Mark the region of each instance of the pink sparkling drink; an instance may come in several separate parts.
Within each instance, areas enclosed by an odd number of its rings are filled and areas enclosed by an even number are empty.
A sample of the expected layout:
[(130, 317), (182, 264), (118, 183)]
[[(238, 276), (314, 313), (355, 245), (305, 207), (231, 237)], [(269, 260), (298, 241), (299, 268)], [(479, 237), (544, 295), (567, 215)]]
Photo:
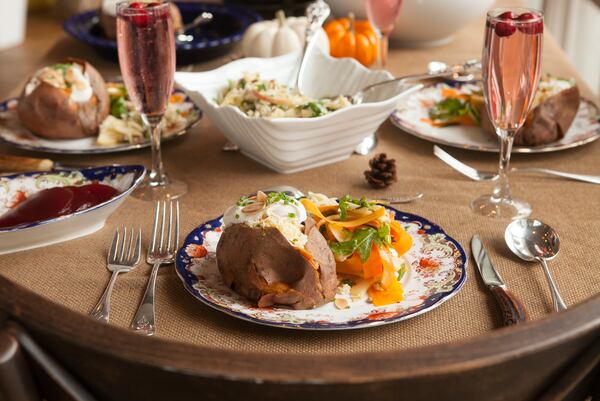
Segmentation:
[(542, 14), (534, 10), (519, 8), (491, 10), (487, 16), (482, 61), (483, 90), (488, 114), (500, 140), (500, 157), (497, 183), (491, 195), (484, 195), (474, 200), (471, 204), (472, 209), (477, 213), (485, 216), (501, 218), (518, 218), (527, 217), (531, 212), (531, 207), (528, 203), (511, 198), (508, 175), (510, 158), (514, 137), (524, 123), (533, 102), (539, 83), (541, 68), (541, 57), (544, 25)]
[(117, 4), (117, 39), (119, 62), (122, 76), (130, 98), (149, 132), (152, 149), (152, 167), (147, 181), (134, 192), (134, 196), (147, 200), (159, 200), (174, 199), (187, 193), (187, 185), (183, 182), (169, 179), (164, 170), (161, 153), (161, 122), (168, 105), (173, 86), (176, 60), (175, 51), (175, 41), (169, 3), (165, 2), (138, 2), (122, 1)]
[[(540, 76), (543, 24), (541, 17), (529, 12), (522, 13), (518, 16), (508, 10), (488, 23), (486, 27), (486, 34), (482, 61), (484, 89), (489, 113), (492, 121), (497, 128), (504, 130), (518, 130), (523, 124), (537, 90)], [(538, 18), (537, 22), (530, 23), (526, 22)], [(527, 24), (517, 25), (521, 20)], [(514, 17), (518, 23), (512, 22)]]
[(117, 33), (119, 61), (122, 75), (130, 97), (139, 112), (149, 115), (161, 114), (165, 112), (172, 89), (175, 69), (175, 43), (172, 22), (167, 4), (151, 7), (137, 8), (131, 7), (141, 3), (134, 2), (128, 7), (118, 8)]

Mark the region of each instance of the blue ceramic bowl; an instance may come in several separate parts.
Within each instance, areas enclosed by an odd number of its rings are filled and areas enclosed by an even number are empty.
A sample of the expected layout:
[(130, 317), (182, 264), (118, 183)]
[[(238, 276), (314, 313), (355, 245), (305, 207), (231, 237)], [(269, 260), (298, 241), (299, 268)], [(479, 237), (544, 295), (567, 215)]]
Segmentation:
[[(181, 13), (184, 24), (189, 23), (202, 12), (211, 12), (215, 19), (210, 23), (198, 27), (190, 32), (194, 35), (194, 41), (183, 43), (176, 43), (177, 57), (177, 64), (184, 65), (209, 60), (224, 55), (232, 49), (233, 45), (241, 40), (246, 29), (253, 23), (263, 19), (256, 13), (246, 8), (237, 6), (196, 3), (176, 3)], [(100, 26), (98, 12), (94, 10), (74, 15), (65, 21), (63, 27), (66, 32), (76, 39), (94, 48), (101, 56), (114, 61), (118, 61), (116, 41), (105, 37)]]
[(142, 181), (145, 174), (145, 168), (140, 165), (114, 165), (79, 169), (44, 172), (33, 172), (8, 175), (0, 175), (0, 210), (5, 210), (6, 206), (14, 202), (16, 194), (20, 191), (29, 195), (49, 187), (86, 184), (96, 181), (116, 188), (120, 193), (109, 200), (92, 207), (59, 217), (35, 222), (17, 227), (0, 229), (0, 254), (15, 252), (49, 245), (73, 239), (94, 233), (103, 227), (107, 218), (114, 212)]

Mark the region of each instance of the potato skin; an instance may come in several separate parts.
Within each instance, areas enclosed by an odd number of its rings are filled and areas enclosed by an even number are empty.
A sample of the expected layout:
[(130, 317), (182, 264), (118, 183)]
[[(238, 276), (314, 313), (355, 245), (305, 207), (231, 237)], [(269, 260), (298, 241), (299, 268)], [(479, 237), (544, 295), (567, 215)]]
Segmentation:
[[(580, 101), (580, 95), (577, 85), (559, 92), (560, 93), (550, 97), (530, 111), (523, 126), (515, 135), (514, 144), (522, 146), (538, 146), (554, 142), (563, 138), (571, 125), (577, 113)], [(490, 120), (487, 109), (484, 105), (481, 109), (481, 126), (484, 131), (495, 136), (496, 136), (495, 130)]]
[(277, 228), (253, 228), (243, 224), (236, 224), (225, 229), (217, 246), (217, 263), (225, 284), (241, 295), (258, 303), (258, 307), (267, 307), (275, 305), (283, 305), (298, 309), (311, 309), (333, 300), (337, 283), (335, 268), (335, 261), (326, 241), (313, 223), (304, 229), (308, 237), (307, 249), (313, 256), (316, 266), (308, 262), (304, 256), (287, 241)]
[(51, 139), (76, 139), (96, 135), (100, 124), (108, 115), (110, 103), (104, 80), (95, 68), (85, 61), (76, 59), (66, 59), (65, 63), (82, 64), (84, 73), (88, 74), (94, 95), (87, 103), (75, 103), (70, 101), (69, 94), (44, 82), (40, 83), (29, 95), (25, 95), (25, 87), (23, 90), (17, 108), (17, 113), (22, 124), (34, 133), (39, 136)]

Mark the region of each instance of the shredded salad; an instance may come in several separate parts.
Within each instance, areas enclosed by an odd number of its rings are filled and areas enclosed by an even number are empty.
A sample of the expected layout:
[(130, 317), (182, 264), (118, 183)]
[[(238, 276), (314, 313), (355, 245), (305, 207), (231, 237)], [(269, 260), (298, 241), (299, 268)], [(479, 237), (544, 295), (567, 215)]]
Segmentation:
[(310, 118), (322, 116), (351, 105), (349, 98), (341, 95), (333, 98), (314, 99), (301, 94), (295, 89), (279, 83), (274, 80), (261, 80), (259, 74), (252, 74), (246, 73), (238, 81), (230, 81), (227, 87), (219, 95), (217, 102), (220, 106), (233, 106), (239, 108), (242, 112), (251, 117), (278, 118)]
[(375, 305), (380, 306), (403, 301), (402, 280), (409, 268), (402, 257), (412, 247), (412, 238), (395, 218), (394, 213), (375, 201), (370, 201), (365, 198), (357, 199), (347, 195), (339, 199), (330, 198), (322, 194), (310, 193), (308, 197), (301, 200), (306, 210), (317, 222), (317, 226), (328, 242), (336, 261), (336, 269), (340, 283), (334, 302), (336, 308), (343, 309), (351, 307), (352, 303), (367, 298)]

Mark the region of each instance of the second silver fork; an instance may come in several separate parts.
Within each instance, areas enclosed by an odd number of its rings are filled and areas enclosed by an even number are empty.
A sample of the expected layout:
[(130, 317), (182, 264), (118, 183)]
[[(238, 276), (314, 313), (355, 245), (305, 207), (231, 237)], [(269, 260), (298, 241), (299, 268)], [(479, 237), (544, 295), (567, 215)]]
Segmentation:
[[(145, 293), (130, 327), (132, 329), (146, 335), (152, 335), (156, 332), (155, 313), (155, 295), (156, 283), (158, 272), (161, 266), (173, 263), (179, 246), (179, 201), (169, 202), (162, 201), (157, 203), (155, 213), (152, 234), (152, 238), (147, 255), (147, 263), (153, 266)], [(168, 222), (167, 219), (167, 209), (168, 211)]]
[(107, 268), (112, 274), (108, 284), (98, 303), (91, 312), (91, 316), (108, 324), (110, 309), (110, 299), (113, 287), (119, 274), (131, 271), (139, 261), (141, 253), (141, 229), (137, 231), (137, 237), (135, 230), (131, 227), (130, 238), (127, 237), (127, 230), (124, 226), (121, 233), (117, 227), (107, 258)]

